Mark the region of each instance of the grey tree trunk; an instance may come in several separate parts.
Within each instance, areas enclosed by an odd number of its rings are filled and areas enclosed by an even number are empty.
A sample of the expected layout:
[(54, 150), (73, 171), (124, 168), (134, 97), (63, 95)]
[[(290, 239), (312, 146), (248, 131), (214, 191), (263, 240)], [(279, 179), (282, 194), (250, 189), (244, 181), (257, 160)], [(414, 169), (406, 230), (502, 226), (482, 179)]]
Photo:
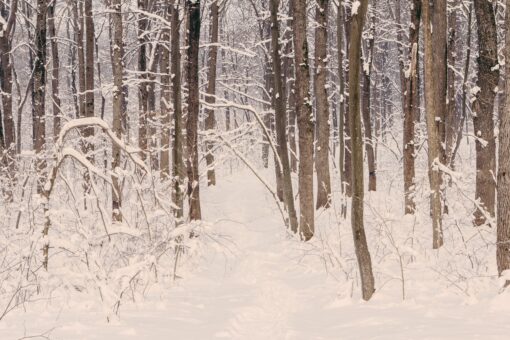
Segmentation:
[(0, 15), (4, 19), (0, 24), (0, 32), (4, 32), (0, 36), (0, 88), (3, 112), (0, 111), (0, 128), (3, 128), (0, 134), (0, 152), (7, 150), (7, 156), (5, 160), (10, 170), (13, 171), (13, 159), (16, 152), (16, 134), (13, 116), (13, 98), (12, 94), (13, 74), (13, 63), (10, 52), (12, 47), (11, 42), (12, 36), (16, 22), (16, 18), (18, 2), (17, 0), (12, 0), (8, 14), (3, 3), (0, 4)]
[(52, 67), (52, 76), (51, 81), (52, 93), (53, 119), (54, 139), (56, 140), (60, 132), (61, 122), (61, 108), (59, 72), (60, 64), (56, 30), (55, 23), (55, 9), (57, 0), (52, 0), (48, 8), (48, 28), (51, 45)]
[(181, 63), (180, 40), (180, 25), (178, 0), (174, 0), (171, 9), (171, 73), (173, 74), (172, 83), (172, 95), (174, 111), (174, 123), (172, 157), (172, 170), (174, 178), (173, 195), (174, 202), (178, 208), (175, 213), (177, 218), (183, 217), (183, 192), (181, 187), (186, 176), (186, 171), (184, 163), (183, 150), (183, 136), (182, 132), (183, 128), (182, 108), (181, 85)]
[(495, 200), (496, 190), (494, 176), (496, 169), (496, 146), (495, 142), (493, 113), (494, 109), (494, 102), (496, 94), (494, 90), (498, 85), (499, 77), (498, 57), (497, 40), (497, 34), (494, 9), (491, 2), (480, 0), (474, 0), (474, 6), (478, 29), (478, 45), (479, 55), (477, 60), (478, 68), (478, 78), (477, 85), (480, 90), (473, 105), (473, 119), (475, 134), (477, 136), (476, 145), (476, 189), (475, 198), (486, 212), (484, 212), (477, 208), (474, 215), (474, 224), (478, 226), (487, 222), (486, 214), (493, 217), (495, 213)]
[(363, 78), (361, 107), (362, 111), (363, 123), (365, 135), (365, 147), (367, 158), (369, 178), (369, 183), (368, 187), (369, 191), (377, 191), (377, 186), (376, 167), (375, 158), (374, 141), (372, 135), (372, 126), (370, 110), (371, 108), (371, 77), (372, 71), (375, 35), (375, 16), (372, 16), (372, 22), (370, 23), (369, 36), (367, 40), (367, 44), (364, 57)]
[(45, 129), (46, 127), (45, 122), (46, 104), (45, 100), (46, 90), (46, 60), (47, 56), (46, 51), (47, 33), (46, 29), (47, 11), (47, 0), (37, 0), (37, 9), (35, 33), (35, 42), (36, 56), (34, 68), (34, 105), (33, 128), (33, 142), (34, 150), (38, 158), (36, 165), (40, 178), (37, 190), (40, 194), (42, 191), (42, 183), (44, 175), (44, 170), (46, 165), (42, 154), (44, 150), (46, 136)]
[[(138, 71), (140, 72), (138, 90), (139, 109), (138, 130), (138, 143), (139, 147), (142, 151), (141, 155), (144, 160), (147, 160), (148, 144), (148, 130), (148, 95), (147, 56), (147, 48), (148, 38), (147, 34), (148, 24), (148, 20), (145, 14), (140, 14), (138, 20), (138, 41), (139, 45), (138, 64)], [(147, 0), (138, 0), (137, 4), (140, 11), (146, 11)]]
[[(497, 260), (498, 272), (500, 275), (505, 271), (510, 269), (510, 77), (506, 77), (504, 110), (500, 114), (499, 151), (499, 161), (497, 183), (497, 209), (498, 213), (497, 220)], [(510, 30), (506, 31), (506, 42), (504, 52), (506, 60), (510, 60)], [(510, 11), (506, 10), (505, 26), (510, 28)], [(510, 0), (506, 0), (506, 7), (510, 9)], [(505, 286), (509, 285), (510, 281), (506, 280)]]
[(328, 28), (329, 0), (317, 0), (316, 15), (317, 26), (315, 30), (315, 85), (314, 87), (316, 99), (317, 144), (316, 147), (316, 162), (315, 166), (317, 177), (317, 194), (316, 209), (330, 207), (331, 183), (329, 167), (329, 153), (330, 123), (328, 97), (327, 88), (327, 69), (328, 65), (327, 61), (328, 57), (327, 47), (328, 41)]
[[(170, 163), (170, 144), (172, 101), (170, 58), (171, 28), (164, 27), (163, 30), (161, 39), (164, 45), (161, 47), (160, 68), (161, 94), (160, 99), (161, 121), (161, 140), (160, 161), (161, 179), (166, 180), (170, 179), (171, 174)], [(165, 19), (171, 23), (171, 13), (173, 5), (169, 4), (165, 11)]]
[[(208, 77), (207, 94), (211, 95), (206, 98), (207, 103), (215, 104), (217, 70), (218, 49), (219, 23), (219, 7), (218, 0), (214, 0), (211, 4), (210, 12), (211, 10), (211, 23), (210, 42), (212, 45), (209, 50), (208, 71)], [(214, 156), (212, 152), (214, 144), (209, 141), (206, 144), (206, 157), (207, 171), (208, 185), (212, 186), (216, 185), (216, 176), (214, 168)], [(216, 110), (208, 108), (204, 111), (206, 112), (205, 127), (206, 130), (214, 130), (216, 126), (215, 111)]]
[(312, 118), (312, 112), (310, 86), (310, 74), (308, 52), (308, 44), (306, 35), (307, 23), (307, 0), (301, 1), (293, 1), (293, 10), (294, 16), (293, 25), (294, 57), (294, 61), (296, 77), (295, 83), (296, 93), (296, 109), (299, 134), (299, 190), (300, 212), (299, 235), (304, 240), (308, 240), (312, 238), (314, 234), (314, 211), (313, 188), (313, 160), (314, 126)]
[(199, 182), (200, 181), (198, 163), (198, 127), (199, 105), (199, 46), (201, 22), (200, 13), (200, 0), (186, 0), (186, 9), (188, 13), (188, 39), (187, 60), (188, 106), (188, 111), (186, 128), (187, 132), (187, 164), (188, 182), (189, 216), (191, 220), (199, 220), (202, 218), (201, 214)]
[(361, 280), (362, 290), (362, 296), (364, 300), (369, 300), (375, 291), (375, 286), (370, 253), (368, 247), (364, 226), (364, 190), (363, 167), (363, 137), (361, 121), (360, 102), (360, 85), (361, 44), (362, 32), (368, 5), (368, 0), (362, 0), (358, 12), (352, 14), (350, 38), (349, 65), (349, 107), (351, 119), (352, 153), (352, 185), (353, 193), (351, 213), (351, 222), (356, 255), (358, 262)]
[[(124, 132), (122, 130), (123, 113), (124, 91), (123, 77), (124, 53), (123, 45), (122, 41), (123, 37), (123, 25), (122, 12), (121, 8), (122, 4), (122, 0), (111, 0), (111, 20), (113, 25), (112, 50), (112, 69), (114, 86), (113, 91), (113, 112), (112, 127), (113, 131), (120, 140), (123, 136)], [(118, 177), (112, 175), (112, 181), (113, 185), (112, 192), (112, 221), (121, 223), (122, 219), (121, 209), (122, 205), (122, 188)], [(121, 165), (121, 149), (113, 142), (112, 151), (112, 171), (115, 172)]]
[(414, 214), (416, 207), (414, 199), (415, 187), (415, 148), (414, 143), (415, 135), (414, 131), (416, 118), (419, 114), (419, 92), (420, 88), (418, 75), (419, 76), (418, 52), (419, 48), (419, 30), (421, 18), (422, 5), (421, 0), (413, 0), (411, 11), (411, 24), (409, 30), (409, 51), (408, 55), (409, 61), (409, 72), (405, 79), (405, 88), (404, 125), (403, 141), (404, 149), (403, 165), (404, 173), (404, 194), (405, 214)]
[[(339, 116), (338, 120), (339, 142), (339, 169), (340, 175), (341, 193), (345, 194), (345, 183), (346, 181), (345, 168), (345, 111), (346, 107), (345, 102), (345, 82), (344, 59), (344, 8), (342, 2), (340, 2), (337, 11), (337, 35), (338, 57), (338, 67), (339, 89)], [(341, 213), (344, 217), (346, 214), (346, 207), (343, 202), (341, 209)]]
[[(438, 65), (441, 61), (435, 58), (434, 50), (441, 47), (441, 41), (446, 39), (446, 32), (442, 32), (438, 27), (434, 26), (434, 35), (432, 31), (430, 0), (423, 0), (424, 43), (425, 53), (424, 61), (425, 75), (425, 92), (426, 114), (428, 141), (428, 167), (431, 196), (430, 200), (433, 234), (433, 248), (438, 250), (443, 244), (442, 215), (441, 190), (441, 174), (437, 167), (436, 162), (441, 161), (442, 157), (441, 146), (441, 135), (440, 112), (444, 108), (443, 101), (447, 98), (437, 89), (440, 87), (441, 79), (446, 70)], [(436, 5), (442, 4), (443, 6), (434, 7), (433, 11), (442, 11), (434, 15), (443, 15), (446, 19), (446, 0), (441, 0)], [(444, 53), (442, 59), (446, 59), (446, 53)]]
[(273, 99), (275, 110), (275, 126), (277, 138), (279, 158), (282, 165), (282, 181), (284, 202), (289, 218), (289, 225), (292, 232), (296, 233), (298, 230), (298, 222), (295, 209), (289, 157), (286, 134), (286, 109), (285, 98), (282, 79), (282, 68), (279, 39), (280, 33), (280, 27), (278, 17), (279, 0), (271, 0), (270, 4), (271, 20), (271, 41), (273, 65), (274, 83)]

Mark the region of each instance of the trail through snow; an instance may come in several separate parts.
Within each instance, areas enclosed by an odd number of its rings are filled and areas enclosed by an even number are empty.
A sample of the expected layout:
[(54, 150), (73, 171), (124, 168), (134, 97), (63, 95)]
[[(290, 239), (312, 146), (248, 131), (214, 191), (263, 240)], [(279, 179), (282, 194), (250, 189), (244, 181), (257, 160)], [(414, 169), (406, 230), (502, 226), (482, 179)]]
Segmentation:
[(431, 296), (429, 305), (409, 301), (405, 303), (376, 294), (373, 301), (366, 303), (356, 298), (345, 298), (345, 288), (327, 274), (318, 259), (305, 258), (299, 243), (287, 237), (275, 205), (263, 187), (247, 174), (238, 174), (223, 182), (218, 187), (203, 190), (204, 217), (214, 224), (213, 229), (226, 237), (220, 239), (221, 247), (229, 251), (205, 252), (197, 270), (191, 273), (182, 273), (175, 288), (150, 294), (148, 301), (123, 306), (120, 319), (107, 324), (103, 314), (92, 309), (87, 310), (85, 302), (76, 310), (77, 304), (63, 303), (56, 309), (59, 301), (53, 301), (46, 311), (30, 309), (25, 313), (17, 312), (0, 324), (0, 339), (17, 339), (24, 335), (48, 334), (51, 339), (262, 339), (478, 339), (510, 339), (510, 327), (504, 314), (491, 309), (490, 304), (458, 305), (454, 302), (436, 300)]

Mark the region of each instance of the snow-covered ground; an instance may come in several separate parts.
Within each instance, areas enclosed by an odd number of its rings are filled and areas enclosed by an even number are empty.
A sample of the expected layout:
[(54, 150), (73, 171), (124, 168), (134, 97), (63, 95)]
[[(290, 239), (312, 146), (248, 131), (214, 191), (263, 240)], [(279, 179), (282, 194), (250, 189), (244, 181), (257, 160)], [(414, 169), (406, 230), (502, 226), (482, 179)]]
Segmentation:
[[(192, 264), (184, 264), (174, 287), (148, 289), (146, 300), (128, 303), (122, 307), (119, 316), (106, 321), (105, 312), (92, 302), (78, 300), (64, 301), (58, 298), (33, 302), (9, 314), (0, 324), (0, 339), (17, 339), (27, 336), (55, 339), (260, 339), (504, 339), (510, 338), (509, 308), (505, 308), (507, 298), (498, 295), (494, 292), (468, 297), (438, 283), (437, 287), (419, 280), (430, 280), (421, 266), (406, 265), (406, 300), (401, 299), (401, 282), (395, 279), (383, 283), (379, 260), (374, 259), (378, 290), (371, 302), (363, 302), (360, 298), (355, 277), (350, 280), (339, 278), (340, 270), (325, 264), (328, 251), (316, 251), (327, 243), (318, 236), (314, 244), (304, 245), (286, 235), (276, 206), (261, 184), (246, 171), (221, 180), (216, 188), (204, 189), (203, 204), (205, 217), (222, 237), (217, 237)], [(318, 229), (335, 224), (334, 214), (330, 212), (319, 217)], [(345, 234), (343, 243), (347, 243), (350, 236)]]

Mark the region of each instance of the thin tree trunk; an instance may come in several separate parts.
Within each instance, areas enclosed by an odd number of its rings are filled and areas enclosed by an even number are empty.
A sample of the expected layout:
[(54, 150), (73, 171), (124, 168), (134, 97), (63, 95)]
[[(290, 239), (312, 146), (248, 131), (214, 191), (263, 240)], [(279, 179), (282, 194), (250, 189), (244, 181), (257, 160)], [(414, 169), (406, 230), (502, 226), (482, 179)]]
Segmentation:
[(171, 10), (171, 60), (172, 86), (172, 97), (174, 109), (174, 129), (172, 155), (172, 168), (174, 179), (173, 194), (174, 202), (178, 208), (175, 213), (177, 218), (183, 218), (183, 192), (181, 188), (186, 176), (186, 169), (184, 164), (183, 137), (182, 131), (183, 127), (181, 87), (181, 63), (180, 40), (179, 1), (174, 0)]
[(371, 16), (373, 21), (370, 25), (370, 32), (365, 51), (363, 72), (362, 99), (361, 103), (364, 129), (365, 133), (365, 146), (368, 165), (369, 179), (369, 183), (368, 187), (369, 191), (376, 191), (377, 187), (376, 166), (375, 162), (374, 141), (372, 135), (372, 126), (370, 114), (371, 102), (370, 94), (371, 88), (371, 79), (373, 59), (374, 47), (375, 23), (375, 16)]
[[(147, 46), (148, 40), (147, 36), (148, 20), (145, 14), (139, 14), (138, 23), (138, 41), (139, 45), (138, 64), (138, 71), (140, 72), (138, 90), (139, 109), (138, 134), (138, 143), (139, 147), (142, 151), (142, 157), (145, 161), (147, 158), (148, 146), (147, 139), (148, 135), (147, 131), (148, 127), (148, 94), (147, 87), (148, 83), (147, 74)], [(138, 0), (138, 9), (141, 11), (146, 11), (146, 0)]]
[[(446, 39), (446, 34), (443, 35), (439, 27), (434, 26), (434, 35), (432, 32), (430, 0), (423, 0), (423, 18), (425, 55), (424, 59), (425, 77), (425, 90), (426, 116), (428, 140), (428, 167), (431, 196), (430, 200), (433, 234), (433, 248), (438, 250), (443, 244), (442, 217), (441, 190), (441, 176), (436, 163), (442, 159), (441, 150), (440, 111), (444, 107), (441, 103), (446, 97), (441, 97), (441, 93), (435, 89), (440, 87), (442, 73), (447, 71), (437, 65), (441, 62), (435, 58), (434, 49), (439, 48), (441, 43), (438, 40)], [(432, 10), (442, 12), (435, 14), (446, 16), (446, 1), (442, 0), (437, 4), (441, 3), (445, 6), (438, 8)], [(442, 58), (446, 59), (446, 54), (443, 54)]]
[[(171, 177), (170, 164), (170, 145), (171, 121), (171, 113), (172, 93), (171, 82), (172, 80), (170, 66), (170, 58), (171, 28), (165, 27), (162, 33), (162, 37), (163, 45), (161, 49), (160, 68), (161, 78), (160, 76), (161, 84), (160, 108), (161, 110), (161, 139), (160, 162), (161, 177), (163, 180), (167, 180)], [(171, 14), (173, 5), (169, 5), (165, 12), (165, 17), (167, 21), (171, 21)]]
[[(497, 264), (499, 276), (505, 271), (510, 270), (510, 77), (506, 77), (504, 110), (500, 114), (499, 151), (499, 161), (497, 183), (497, 209), (498, 213), (497, 220)], [(510, 60), (510, 30), (506, 31), (506, 42), (504, 52), (506, 60)], [(510, 28), (510, 11), (506, 10), (505, 26)], [(510, 8), (510, 0), (506, 0), (506, 9)], [(505, 287), (509, 285), (510, 281), (506, 279)]]
[[(344, 59), (344, 7), (341, 1), (339, 4), (337, 11), (337, 34), (338, 56), (339, 99), (339, 117), (338, 121), (339, 139), (339, 169), (340, 175), (341, 193), (345, 194), (345, 184), (346, 180), (345, 169), (345, 110), (346, 107), (345, 102), (345, 82)], [(344, 203), (342, 203), (342, 215), (346, 216), (346, 207)]]
[(15, 28), (18, 0), (11, 1), (9, 15), (5, 12), (4, 3), (0, 4), (0, 14), (3, 19), (0, 25), (0, 32), (4, 32), (0, 36), (0, 88), (3, 112), (0, 111), (0, 128), (3, 128), (0, 134), (0, 153), (7, 149), (7, 155), (6, 159), (9, 171), (14, 172), (14, 164), (13, 159), (16, 152), (16, 133), (13, 116), (13, 98), (12, 94), (13, 74), (13, 60), (11, 57), (11, 47), (12, 35)]
[[(207, 103), (215, 104), (217, 70), (218, 49), (219, 27), (219, 7), (218, 0), (214, 0), (211, 4), (211, 23), (210, 42), (212, 46), (209, 50), (208, 71), (208, 77), (207, 94), (209, 95), (206, 99)], [(216, 176), (214, 166), (214, 156), (212, 152), (214, 145), (211, 141), (206, 142), (206, 157), (207, 171), (208, 185), (212, 186), (216, 185)], [(216, 110), (208, 108), (204, 111), (206, 112), (205, 127), (206, 130), (214, 130), (216, 126), (215, 111)]]
[(59, 72), (60, 64), (58, 47), (56, 30), (55, 25), (55, 9), (57, 0), (52, 0), (48, 8), (48, 28), (51, 44), (52, 66), (52, 76), (51, 80), (52, 94), (53, 114), (53, 118), (54, 140), (57, 139), (60, 132), (61, 122), (61, 111), (60, 88)]
[(368, 5), (368, 0), (362, 0), (357, 12), (352, 13), (350, 40), (349, 63), (349, 107), (351, 119), (352, 153), (352, 184), (353, 194), (351, 216), (351, 220), (355, 249), (359, 267), (362, 289), (362, 296), (364, 300), (368, 301), (372, 296), (375, 291), (375, 286), (370, 253), (369, 251), (364, 228), (364, 205), (363, 152), (363, 138), (361, 122), (360, 101), (360, 91), (359, 87), (360, 81), (361, 44), (362, 32)]
[(296, 80), (296, 109), (299, 133), (299, 186), (300, 216), (299, 235), (304, 240), (308, 240), (312, 238), (314, 234), (314, 211), (313, 188), (313, 161), (314, 125), (312, 119), (312, 110), (310, 96), (310, 74), (308, 52), (308, 44), (306, 35), (307, 21), (307, 15), (306, 11), (307, 0), (301, 1), (293, 1), (293, 11), (294, 15), (293, 26), (293, 33)]
[(273, 97), (275, 112), (275, 122), (279, 156), (282, 166), (281, 170), (282, 174), (283, 193), (285, 206), (289, 217), (289, 225), (292, 232), (296, 233), (298, 230), (298, 222), (295, 209), (289, 157), (286, 136), (286, 108), (282, 77), (282, 69), (279, 40), (280, 30), (278, 15), (279, 0), (270, 0), (271, 22), (271, 41), (274, 77), (274, 86)]
[(487, 222), (486, 215), (495, 216), (495, 200), (496, 190), (494, 177), (496, 169), (496, 150), (493, 115), (495, 95), (494, 89), (498, 86), (499, 76), (497, 41), (497, 34), (494, 9), (492, 3), (484, 0), (474, 0), (474, 6), (478, 29), (478, 43), (479, 55), (477, 59), (478, 69), (478, 78), (477, 85), (480, 90), (473, 105), (473, 120), (475, 133), (477, 137), (476, 144), (476, 191), (475, 198), (486, 212), (476, 209), (474, 216), (474, 223), (477, 227)]
[(46, 136), (45, 131), (45, 113), (46, 77), (46, 45), (47, 37), (46, 30), (47, 8), (47, 0), (37, 0), (37, 9), (35, 33), (35, 45), (36, 53), (34, 77), (34, 105), (33, 128), (33, 141), (34, 149), (38, 158), (36, 165), (38, 173), (40, 177), (38, 185), (38, 192), (42, 193), (42, 183), (44, 175), (44, 170), (46, 165), (42, 154), (44, 150)]
[[(111, 5), (111, 16), (113, 27), (113, 32), (112, 65), (113, 80), (114, 84), (113, 93), (113, 114), (112, 125), (113, 131), (120, 140), (123, 137), (122, 122), (124, 114), (122, 108), (124, 100), (123, 70), (124, 59), (124, 51), (122, 41), (123, 37), (122, 0), (112, 0)], [(112, 221), (121, 223), (122, 219), (121, 209), (122, 205), (122, 189), (118, 176), (112, 176)], [(112, 151), (112, 170), (114, 174), (121, 165), (121, 149), (113, 142)]]
[(200, 16), (200, 0), (186, 0), (186, 8), (189, 15), (187, 28), (189, 37), (187, 55), (188, 102), (187, 133), (187, 153), (188, 191), (189, 207), (190, 211), (189, 215), (191, 220), (199, 220), (202, 218), (201, 213), (199, 184), (198, 151), (198, 127), (199, 105), (199, 46), (201, 21)]
[(329, 150), (330, 128), (329, 109), (327, 87), (327, 60), (328, 26), (329, 0), (317, 0), (316, 15), (317, 26), (315, 32), (315, 68), (316, 72), (315, 77), (316, 114), (317, 132), (316, 162), (315, 166), (317, 177), (317, 194), (316, 209), (330, 207), (331, 185), (329, 166)]
[(405, 79), (405, 91), (404, 122), (404, 133), (403, 135), (404, 155), (403, 159), (404, 163), (404, 194), (405, 214), (414, 214), (416, 207), (414, 199), (415, 187), (415, 148), (414, 144), (415, 134), (414, 132), (415, 128), (416, 115), (419, 115), (419, 104), (417, 101), (419, 97), (419, 81), (418, 76), (419, 72), (418, 61), (419, 57), (418, 53), (419, 47), (419, 30), (421, 18), (422, 5), (421, 0), (413, 0), (411, 11), (411, 24), (409, 30), (409, 72)]

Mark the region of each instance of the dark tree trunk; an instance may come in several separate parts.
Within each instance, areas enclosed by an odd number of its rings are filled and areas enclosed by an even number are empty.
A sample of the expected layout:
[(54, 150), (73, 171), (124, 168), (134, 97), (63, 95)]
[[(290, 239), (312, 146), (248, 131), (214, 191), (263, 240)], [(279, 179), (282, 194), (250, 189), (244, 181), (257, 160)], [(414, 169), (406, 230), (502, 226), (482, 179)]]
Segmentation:
[(494, 121), (493, 117), (495, 94), (494, 89), (498, 86), (499, 78), (498, 56), (497, 41), (497, 34), (494, 9), (492, 3), (484, 0), (474, 0), (474, 6), (478, 29), (478, 45), (479, 55), (477, 59), (478, 71), (478, 78), (477, 85), (480, 90), (473, 105), (473, 114), (474, 130), (477, 137), (476, 144), (476, 192), (475, 197), (484, 211), (477, 207), (474, 216), (474, 224), (478, 226), (487, 222), (487, 216), (493, 217), (495, 213), (495, 200), (496, 190), (494, 176), (496, 169), (496, 148), (494, 132)]
[(361, 44), (362, 32), (368, 5), (368, 0), (362, 0), (358, 12), (352, 15), (350, 38), (350, 42), (349, 61), (350, 65), (349, 72), (349, 107), (351, 119), (352, 153), (352, 184), (353, 194), (351, 214), (351, 221), (356, 255), (359, 267), (362, 287), (362, 296), (364, 300), (369, 300), (375, 291), (374, 276), (373, 276), (371, 259), (364, 228), (364, 195), (363, 162), (363, 144), (360, 105), (360, 72)]
[(199, 180), (200, 182), (198, 163), (198, 127), (199, 105), (199, 46), (201, 21), (200, 16), (200, 0), (186, 0), (186, 7), (188, 14), (188, 38), (187, 61), (188, 97), (187, 134), (187, 153), (188, 191), (189, 207), (190, 211), (189, 215), (191, 220), (199, 220), (202, 218), (201, 213), (200, 201)]

